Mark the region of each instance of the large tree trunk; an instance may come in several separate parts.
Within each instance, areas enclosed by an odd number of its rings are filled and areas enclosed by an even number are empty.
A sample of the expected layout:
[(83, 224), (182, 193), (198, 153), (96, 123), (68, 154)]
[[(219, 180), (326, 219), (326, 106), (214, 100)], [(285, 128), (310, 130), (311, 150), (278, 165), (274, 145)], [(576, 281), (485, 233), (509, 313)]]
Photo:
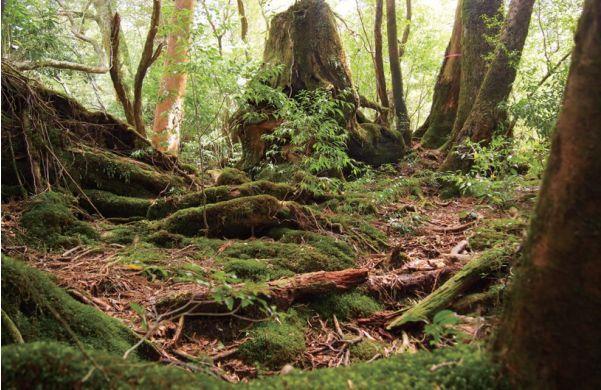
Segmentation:
[(512, 0), (510, 4), (502, 32), (499, 46), (496, 51), (495, 56), (486, 74), (470, 113), (456, 137), (451, 147), (456, 149), (449, 152), (440, 170), (456, 170), (469, 171), (473, 160), (469, 157), (462, 157), (467, 153), (462, 143), (468, 139), (485, 144), (490, 142), (497, 127), (506, 117), (505, 106), (517, 73), (517, 69), (527, 35), (534, 2), (534, 0)]
[(382, 29), (383, 5), (383, 0), (376, 0), (375, 18), (374, 25), (374, 55), (376, 83), (376, 87), (379, 100), (382, 106), (388, 108), (389, 104), (384, 67), (383, 58)]
[(446, 149), (453, 144), (472, 108), (487, 70), (487, 61), (486, 57), (494, 49), (488, 37), (494, 37), (498, 32), (498, 28), (490, 25), (490, 19), (494, 18), (502, 9), (503, 0), (462, 0), (462, 10), (461, 63), (461, 73), (459, 99), (453, 128), (445, 148)]
[(195, 0), (175, 0), (175, 11), (171, 23), (173, 29), (168, 36), (166, 58), (165, 56), (164, 72), (159, 91), (159, 99), (156, 106), (153, 127), (153, 144), (157, 149), (172, 155), (177, 155), (179, 151), (180, 137), (180, 128), (184, 114), (183, 99), (186, 87), (187, 73), (182, 67), (188, 60), (188, 53), (190, 30), (193, 19)]
[[(403, 156), (404, 150), (402, 139), (399, 134), (375, 123), (366, 122), (358, 111), (360, 100), (354, 88), (343, 47), (338, 32), (334, 14), (324, 0), (301, 0), (287, 10), (275, 16), (272, 20), (265, 48), (263, 61), (265, 67), (282, 66), (283, 70), (267, 82), (270, 86), (284, 91), (293, 98), (300, 92), (321, 89), (330, 91), (333, 97), (346, 100), (353, 105), (344, 112), (343, 126), (348, 130), (347, 152), (352, 158), (374, 165), (378, 165), (397, 161)], [(281, 118), (273, 117), (273, 108), (263, 105), (255, 110), (268, 114), (269, 118), (258, 122), (244, 122), (242, 112), (235, 116), (235, 134), (241, 141), (243, 152), (240, 168), (247, 170), (258, 165), (264, 158), (268, 146), (261, 136), (272, 131), (281, 124)]]
[(403, 92), (403, 83), (401, 70), (400, 66), (399, 49), (397, 33), (396, 15), (395, 0), (386, 0), (387, 24), (388, 46), (392, 87), (396, 125), (397, 131), (403, 135), (403, 140), (406, 145), (410, 145), (411, 138), (409, 118)]
[(598, 177), (601, 170), (601, 44), (601, 3), (597, 0), (586, 0), (576, 36), (576, 43), (561, 111), (552, 143), (551, 153), (522, 262), (516, 274), (511, 296), (497, 341), (501, 360), (507, 373), (517, 388), (601, 388), (601, 376), (599, 370), (601, 359), (601, 184)]
[(434, 91), (431, 110), (428, 118), (425, 122), (423, 129), (420, 129), (416, 132), (423, 132), (422, 141), (422, 146), (429, 148), (436, 148), (443, 145), (452, 130), (457, 112), (461, 77), (461, 47), (462, 25), (461, 19), (462, 1), (458, 1), (453, 30), (451, 36), (437, 80)]

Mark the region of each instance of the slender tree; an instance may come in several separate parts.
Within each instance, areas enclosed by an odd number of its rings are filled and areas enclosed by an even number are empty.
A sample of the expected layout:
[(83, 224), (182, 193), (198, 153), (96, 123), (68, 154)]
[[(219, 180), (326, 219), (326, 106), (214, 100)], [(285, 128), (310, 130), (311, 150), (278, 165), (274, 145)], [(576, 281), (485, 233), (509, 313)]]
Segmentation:
[(409, 117), (403, 93), (403, 83), (400, 65), (399, 47), (397, 34), (396, 13), (395, 0), (387, 0), (386, 5), (387, 21), (388, 48), (390, 65), (391, 79), (397, 130), (403, 137), (404, 142), (406, 146), (410, 145), (411, 139)]
[(458, 170), (467, 171), (471, 166), (472, 160), (462, 144), (468, 139), (486, 144), (492, 139), (494, 132), (498, 126), (506, 117), (505, 106), (517, 73), (517, 69), (528, 32), (534, 0), (512, 0), (505, 20), (499, 44), (471, 110), (461, 129), (454, 138), (453, 151), (449, 152), (441, 167), (442, 170)]
[(383, 57), (382, 21), (383, 17), (383, 0), (376, 0), (374, 27), (374, 53), (376, 87), (379, 100), (382, 106), (388, 108), (390, 104), (388, 98), (385, 75)]
[(502, 9), (503, 5), (503, 0), (462, 0), (462, 15), (461, 19), (462, 25), (461, 48), (461, 73), (458, 105), (452, 130), (445, 148), (447, 150), (453, 143), (462, 128), (465, 121), (471, 110), (487, 70), (487, 56), (494, 51), (493, 39), (498, 33), (497, 23), (492, 22)]
[(159, 90), (159, 98), (155, 110), (152, 143), (157, 149), (176, 156), (179, 150), (180, 136), (180, 127), (184, 116), (183, 99), (186, 87), (187, 73), (183, 66), (188, 60), (188, 55), (190, 31), (193, 20), (193, 12), (196, 0), (176, 0), (174, 13), (172, 18), (170, 31), (167, 40), (167, 53), (164, 64), (164, 71)]
[(445, 52), (444, 59), (435, 85), (431, 109), (428, 117), (420, 129), (413, 135), (422, 135), (422, 146), (429, 148), (434, 148), (442, 146), (451, 132), (455, 119), (458, 106), (461, 76), (461, 39), (462, 33), (461, 13), (462, 1), (459, 1), (456, 9), (454, 25), (449, 43)]
[(601, 170), (601, 25), (601, 3), (597, 0), (586, 0), (576, 35), (576, 42), (561, 111), (553, 138), (551, 152), (523, 257), (516, 274), (506, 312), (497, 339), (498, 354), (508, 376), (516, 388), (550, 389), (571, 388), (592, 389), (601, 387), (599, 368), (601, 363), (601, 235), (601, 182), (598, 177)]
[(243, 0), (237, 0), (237, 7), (240, 23), (241, 28), (240, 33), (241, 39), (244, 44), (244, 53), (248, 61), (249, 57), (250, 59), (247, 44), (248, 46), (248, 37), (247, 39), (248, 31), (248, 19), (246, 15), (245, 8)]

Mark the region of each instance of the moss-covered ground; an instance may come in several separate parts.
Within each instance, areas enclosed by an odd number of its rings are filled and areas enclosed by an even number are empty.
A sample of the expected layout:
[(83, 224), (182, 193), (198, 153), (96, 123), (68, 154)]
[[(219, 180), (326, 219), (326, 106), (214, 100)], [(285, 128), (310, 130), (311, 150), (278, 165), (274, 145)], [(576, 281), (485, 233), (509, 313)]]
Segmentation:
[[(500, 208), (473, 197), (439, 198), (444, 182), (433, 172), (410, 165), (386, 166), (346, 183), (329, 181), (301, 172), (262, 172), (252, 177), (234, 169), (223, 169), (214, 184), (203, 191), (172, 193), (157, 198), (148, 191), (127, 192), (127, 185), (112, 187), (106, 180), (71, 196), (59, 191), (42, 193), (24, 202), (9, 204), (17, 218), (3, 221), (4, 244), (2, 266), (2, 383), (9, 388), (131, 388), (231, 388), (227, 381), (252, 380), (239, 386), (253, 388), (487, 388), (502, 387), (480, 333), (469, 327), (486, 311), (485, 328), (494, 326), (495, 308), (502, 303), (507, 274), (505, 266), (496, 269), (437, 309), (452, 309), (465, 314), (457, 328), (403, 328), (390, 332), (384, 329), (391, 311), (409, 309), (432, 291), (433, 286), (404, 290), (405, 277), (466, 261), (447, 257), (458, 243), (466, 241), (459, 256), (496, 256), (501, 247), (518, 246), (527, 223), (523, 215), (532, 204), (517, 199), (513, 206)], [(264, 297), (267, 282), (308, 272), (341, 270), (360, 267), (389, 284), (380, 287), (370, 282), (342, 292), (328, 286), (322, 293), (296, 300), (292, 306), (279, 309)], [(212, 292), (209, 312), (186, 316), (158, 316), (157, 304), (163, 297), (191, 291)], [(156, 349), (144, 342), (125, 362), (120, 356), (151, 328), (149, 339)], [(159, 350), (171, 364), (153, 362)], [(511, 262), (512, 253), (503, 252), (502, 264)], [(25, 341), (21, 346), (13, 336), (15, 328)], [(146, 183), (147, 177), (138, 171), (134, 180)]]

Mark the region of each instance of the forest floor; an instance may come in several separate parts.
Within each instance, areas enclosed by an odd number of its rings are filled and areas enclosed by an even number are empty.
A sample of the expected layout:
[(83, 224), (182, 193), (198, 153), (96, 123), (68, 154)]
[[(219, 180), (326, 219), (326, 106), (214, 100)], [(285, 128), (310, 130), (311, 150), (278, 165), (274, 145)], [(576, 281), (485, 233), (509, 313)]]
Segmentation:
[[(373, 176), (347, 185), (339, 201), (319, 206), (323, 212), (341, 214), (367, 223), (379, 231), (386, 244), (368, 239), (351, 238), (343, 231), (334, 238), (345, 242), (353, 248), (352, 268), (367, 269), (369, 281), (355, 290), (297, 302), (279, 315), (269, 312), (230, 315), (210, 313), (182, 316), (156, 324), (157, 304), (165, 299), (201, 286), (226, 285), (241, 281), (258, 284), (292, 274), (288, 271), (261, 268), (260, 260), (275, 264), (287, 256), (298, 256), (310, 243), (282, 243), (270, 236), (235, 239), (197, 238), (184, 240), (173, 245), (159, 245), (146, 241), (143, 220), (122, 221), (85, 217), (100, 234), (100, 240), (63, 250), (43, 250), (18, 239), (25, 234), (19, 222), (26, 203), (10, 202), (2, 205), (3, 253), (26, 261), (29, 265), (52, 274), (58, 284), (77, 300), (121, 320), (140, 335), (146, 335), (159, 351), (163, 362), (188, 367), (205, 367), (226, 380), (234, 382), (297, 368), (310, 369), (348, 365), (360, 361), (369, 361), (395, 354), (439, 347), (457, 342), (470, 342), (487, 338), (495, 323), (508, 275), (506, 271), (496, 273), (454, 298), (451, 309), (457, 312), (456, 332), (428, 333), (420, 326), (391, 331), (385, 329), (385, 323), (401, 310), (408, 308), (438, 288), (449, 276), (480, 253), (511, 237), (522, 238), (535, 193), (532, 188), (516, 188), (513, 201), (501, 207), (470, 196), (440, 198), (441, 187), (432, 178), (433, 156), (421, 152), (412, 162), (377, 170)], [(491, 290), (492, 285), (496, 295), (461, 305), (461, 298)], [(414, 284), (410, 278), (427, 275), (427, 281)], [(267, 348), (280, 356), (265, 358)], [(236, 274), (239, 279), (229, 280), (230, 273)]]

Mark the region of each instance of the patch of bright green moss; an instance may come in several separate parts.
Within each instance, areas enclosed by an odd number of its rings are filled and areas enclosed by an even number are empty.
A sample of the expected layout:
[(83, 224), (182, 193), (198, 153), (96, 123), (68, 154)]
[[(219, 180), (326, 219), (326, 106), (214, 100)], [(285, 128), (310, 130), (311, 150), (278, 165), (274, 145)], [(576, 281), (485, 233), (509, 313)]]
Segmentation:
[(372, 298), (357, 291), (347, 292), (348, 293), (336, 294), (334, 293), (323, 296), (311, 303), (311, 307), (321, 315), (326, 318), (331, 318), (334, 314), (339, 319), (344, 320), (361, 317), (366, 317), (384, 308), (379, 303)]
[(522, 219), (503, 218), (487, 220), (480, 226), (474, 229), (474, 234), (469, 239), (469, 243), (472, 249), (478, 251), (494, 247), (498, 244), (515, 243), (521, 240), (526, 228), (526, 224)]
[(123, 361), (120, 356), (107, 354), (97, 350), (88, 350), (88, 354), (103, 370), (95, 369), (89, 359), (78, 349), (59, 342), (37, 342), (2, 347), (2, 385), (12, 389), (74, 389), (78, 388), (97, 389), (111, 388), (120, 389), (140, 388), (149, 389), (174, 389), (191, 388), (202, 389), (227, 387), (226, 383), (201, 373), (194, 374), (184, 369), (153, 363), (142, 364), (131, 360)]
[(125, 264), (162, 264), (168, 255), (160, 249), (149, 243), (141, 242), (125, 248), (119, 252), (118, 257), (119, 261)]
[(250, 339), (241, 345), (238, 351), (239, 355), (248, 363), (258, 363), (272, 369), (276, 369), (280, 368), (284, 365), (293, 361), (305, 351), (306, 347), (304, 333), (304, 323), (292, 309), (289, 314), (283, 315), (281, 323), (272, 321), (261, 323), (253, 328), (249, 333)]
[[(26, 342), (41, 341), (62, 341), (74, 345), (74, 340), (57, 316), (63, 320), (75, 334), (80, 342), (90, 349), (118, 354), (122, 354), (137, 341), (137, 337), (126, 327), (117, 320), (107, 316), (94, 308), (80, 303), (71, 298), (65, 291), (55, 285), (44, 273), (29, 267), (25, 263), (3, 256), (2, 261), (2, 308), (16, 325)], [(8, 344), (14, 341), (10, 339), (9, 333), (4, 331), (3, 323), (2, 336), (2, 344)], [(147, 349), (143, 346), (143, 353), (148, 353)]]
[(25, 229), (27, 236), (36, 240), (46, 246), (52, 248), (65, 248), (74, 246), (84, 243), (88, 243), (98, 238), (97, 232), (87, 223), (76, 219), (71, 209), (75, 201), (73, 197), (65, 194), (50, 191), (37, 195), (31, 200), (21, 218), (21, 224)]
[(352, 362), (367, 361), (373, 358), (378, 354), (382, 355), (384, 352), (384, 343), (373, 340), (364, 340), (356, 344), (350, 345), (350, 354)]
[(286, 270), (264, 261), (252, 259), (229, 259), (224, 264), (224, 271), (228, 273), (232, 273), (241, 279), (253, 281), (266, 281), (288, 276), (294, 276), (293, 272)]
[(156, 232), (149, 235), (146, 239), (148, 242), (152, 243), (157, 246), (165, 248), (175, 248), (180, 246), (183, 241), (184, 241), (185, 237), (181, 235), (168, 232), (164, 230), (161, 230)]
[(268, 235), (282, 243), (287, 243), (306, 244), (310, 245), (321, 252), (329, 256), (342, 259), (349, 264), (353, 264), (356, 257), (356, 251), (343, 240), (317, 233), (308, 231), (296, 230), (280, 227), (278, 228), (274, 228), (269, 231)]
[(151, 200), (147, 199), (116, 195), (108, 191), (96, 190), (84, 190), (86, 196), (80, 199), (81, 206), (91, 213), (100, 212), (105, 217), (118, 217), (125, 218), (139, 216), (146, 216)]

